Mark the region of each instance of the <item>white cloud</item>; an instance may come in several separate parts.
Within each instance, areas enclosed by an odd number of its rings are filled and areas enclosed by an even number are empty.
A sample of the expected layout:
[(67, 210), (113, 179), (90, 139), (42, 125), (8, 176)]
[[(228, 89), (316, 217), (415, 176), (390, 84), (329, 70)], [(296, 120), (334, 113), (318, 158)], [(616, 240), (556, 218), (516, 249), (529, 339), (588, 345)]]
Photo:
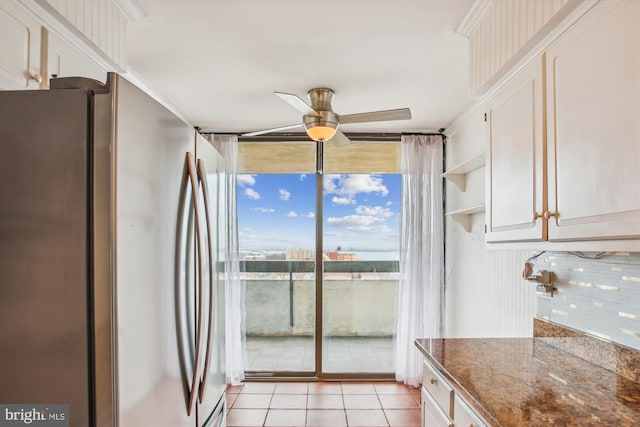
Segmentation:
[(315, 213), (310, 211), (311, 212), (305, 213), (296, 213), (295, 211), (291, 211), (286, 214), (287, 217), (296, 217), (311, 218), (315, 218)]
[(301, 174), (300, 177), (300, 181), (303, 181), (307, 176), (307, 174)]
[(285, 189), (281, 189), (283, 188), (279, 189), (278, 190), (280, 200), (286, 201), (290, 199), (291, 193)]
[(327, 219), (327, 225), (355, 232), (376, 233), (387, 233), (392, 230), (386, 223), (387, 219), (396, 215), (388, 208), (377, 206), (356, 206), (356, 215), (349, 215), (342, 217), (331, 217)]
[(348, 215), (340, 218), (336, 217), (329, 217), (327, 220), (327, 224), (334, 225), (350, 229), (352, 227), (357, 227), (370, 225), (381, 220), (372, 216), (362, 215)]
[(390, 201), (389, 201), (384, 205), (389, 206), (390, 206), (394, 203)]
[(330, 194), (334, 194), (354, 196), (360, 193), (377, 193), (385, 197), (389, 192), (387, 187), (383, 183), (382, 177), (378, 175), (366, 174), (347, 174), (343, 175), (335, 174), (329, 174), (324, 176), (323, 185), (325, 193)]
[(356, 202), (354, 198), (350, 197), (340, 197), (334, 196), (331, 201), (335, 204), (338, 205), (344, 205), (355, 204)]
[(241, 186), (250, 185), (254, 185), (255, 183), (255, 175), (247, 174), (238, 174), (236, 177), (237, 184)]
[(392, 217), (395, 214), (388, 208), (384, 208), (380, 206), (374, 206), (376, 207), (368, 206), (357, 206), (356, 211), (358, 214), (377, 217), (386, 218)]
[(327, 224), (345, 229), (354, 232), (377, 233), (386, 233), (392, 230), (385, 224), (380, 224), (380, 222), (384, 220), (372, 216), (360, 215), (349, 215), (341, 218), (331, 217), (327, 219)]
[(335, 181), (339, 182), (342, 175), (336, 174), (325, 174), (323, 177), (323, 184), (324, 192), (328, 194), (338, 193), (338, 187)]
[(247, 197), (253, 200), (257, 200), (260, 199), (260, 194), (251, 188), (245, 188), (244, 192), (243, 194)]
[(249, 210), (265, 213), (271, 213), (275, 212), (275, 209), (271, 208), (253, 207)]

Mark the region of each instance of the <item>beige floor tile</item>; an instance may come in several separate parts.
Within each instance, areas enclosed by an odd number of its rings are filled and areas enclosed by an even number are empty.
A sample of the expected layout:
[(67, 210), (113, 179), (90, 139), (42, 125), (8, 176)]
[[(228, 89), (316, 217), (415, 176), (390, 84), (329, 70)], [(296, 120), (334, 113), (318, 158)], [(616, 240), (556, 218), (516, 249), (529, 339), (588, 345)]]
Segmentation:
[(270, 409), (266, 416), (265, 427), (301, 427), (306, 425), (306, 410), (294, 409), (295, 410), (281, 409)]
[(349, 427), (357, 427), (388, 426), (386, 418), (382, 410), (346, 410), (347, 420)]
[(390, 426), (393, 427), (420, 427), (421, 423), (421, 414), (419, 409), (394, 409), (392, 410), (386, 410), (384, 411)]
[(375, 395), (343, 395), (343, 398), (345, 409), (382, 409), (378, 396), (374, 394)]
[(343, 396), (341, 395), (320, 394), (316, 395), (309, 394), (307, 401), (307, 409), (344, 409)]
[(267, 414), (267, 409), (231, 409), (227, 416), (227, 427), (259, 427), (263, 425)]
[(305, 394), (296, 395), (290, 394), (274, 394), (271, 401), (270, 408), (275, 409), (306, 409), (307, 405), (307, 395)]
[(306, 426), (311, 427), (346, 427), (347, 425), (345, 411), (341, 410), (307, 410), (307, 421)]

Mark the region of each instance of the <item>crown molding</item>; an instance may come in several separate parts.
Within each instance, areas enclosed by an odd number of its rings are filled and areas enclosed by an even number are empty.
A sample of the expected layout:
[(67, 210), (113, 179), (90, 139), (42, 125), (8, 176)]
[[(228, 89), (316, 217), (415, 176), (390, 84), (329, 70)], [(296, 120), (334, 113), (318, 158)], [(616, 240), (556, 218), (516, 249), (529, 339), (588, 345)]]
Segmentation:
[(474, 0), (469, 9), (455, 30), (456, 33), (464, 37), (469, 38), (470, 36), (483, 19), (487, 11), (493, 4), (496, 0)]
[(138, 21), (146, 18), (149, 14), (143, 7), (138, 0), (112, 0), (113, 5), (117, 8), (128, 21)]

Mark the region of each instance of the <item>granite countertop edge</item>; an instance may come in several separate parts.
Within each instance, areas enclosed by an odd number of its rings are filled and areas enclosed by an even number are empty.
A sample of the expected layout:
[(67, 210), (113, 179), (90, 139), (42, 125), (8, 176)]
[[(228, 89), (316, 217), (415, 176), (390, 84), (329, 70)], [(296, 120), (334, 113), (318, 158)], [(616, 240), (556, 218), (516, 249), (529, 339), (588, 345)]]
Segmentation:
[[(640, 383), (610, 371), (549, 344), (544, 339), (534, 337), (530, 338), (460, 338), (416, 339), (414, 344), (428, 362), (446, 379), (457, 394), (491, 427), (522, 425), (525, 419), (530, 423), (560, 423), (564, 425), (640, 425)], [(522, 400), (521, 389), (514, 389), (513, 384), (521, 384), (528, 393), (533, 392), (533, 399)], [(558, 389), (551, 383), (563, 379), (554, 374), (563, 374), (573, 384), (559, 383)], [(550, 388), (556, 399), (545, 400), (544, 392)], [(570, 406), (578, 402), (578, 412), (573, 413)], [(479, 362), (489, 370), (477, 371)], [(563, 371), (563, 365), (569, 365), (568, 372)], [(514, 360), (509, 359), (510, 354), (516, 355)], [(523, 371), (518, 370), (521, 363)], [(584, 410), (590, 407), (592, 412)]]
[(461, 385), (458, 382), (429, 352), (425, 346), (425, 342), (429, 339), (417, 339), (413, 342), (418, 349), (429, 362), (449, 383), (454, 389), (455, 393), (460, 395), (471, 408), (487, 423), (492, 427), (499, 427), (502, 425)]

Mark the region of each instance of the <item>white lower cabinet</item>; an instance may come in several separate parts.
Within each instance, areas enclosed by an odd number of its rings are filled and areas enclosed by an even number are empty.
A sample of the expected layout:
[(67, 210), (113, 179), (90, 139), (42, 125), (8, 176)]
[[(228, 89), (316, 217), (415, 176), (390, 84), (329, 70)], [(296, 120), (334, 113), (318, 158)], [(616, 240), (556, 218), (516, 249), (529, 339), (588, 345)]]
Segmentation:
[(454, 427), (453, 423), (449, 418), (442, 410), (423, 386), (422, 391), (422, 427)]
[(421, 392), (422, 427), (485, 427), (487, 426), (462, 398), (455, 393), (451, 385), (425, 360), (423, 368), (423, 384)]
[(486, 425), (464, 401), (460, 397), (456, 395), (454, 401), (454, 405), (455, 425), (462, 427), (486, 427)]

